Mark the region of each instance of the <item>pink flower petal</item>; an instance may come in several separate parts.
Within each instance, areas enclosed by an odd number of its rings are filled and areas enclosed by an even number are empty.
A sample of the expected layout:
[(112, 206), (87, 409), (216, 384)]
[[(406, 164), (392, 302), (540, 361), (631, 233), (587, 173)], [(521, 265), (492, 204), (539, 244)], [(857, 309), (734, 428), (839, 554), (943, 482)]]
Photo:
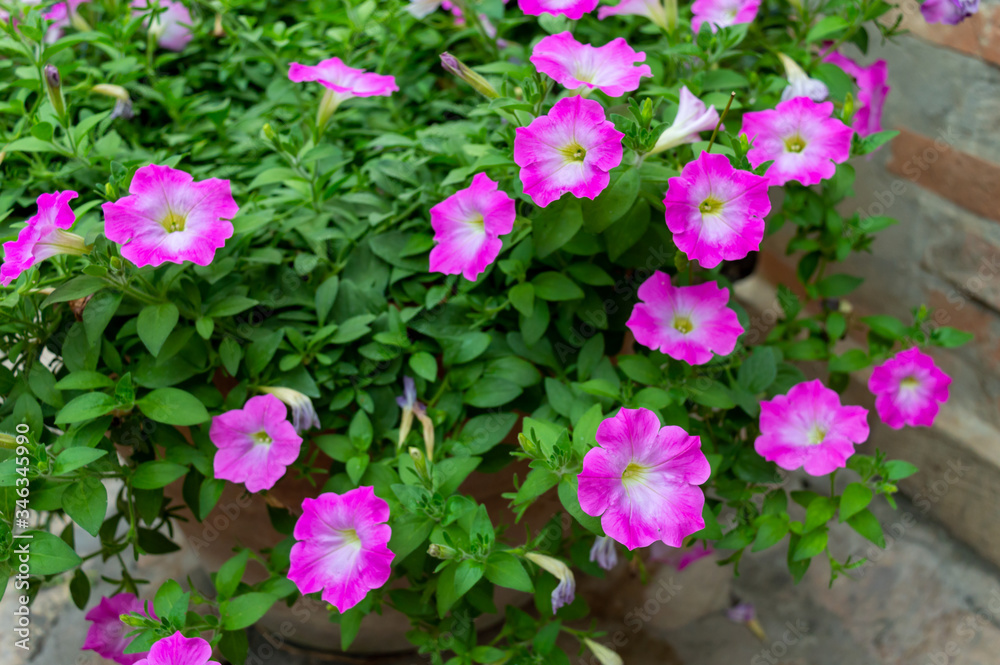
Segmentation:
[(583, 87), (590, 89), (596, 88), (611, 97), (617, 97), (638, 88), (642, 77), (652, 77), (650, 66), (634, 64), (645, 60), (645, 53), (634, 51), (623, 38), (618, 38), (599, 48), (577, 42), (569, 31), (544, 37), (534, 48), (530, 59), (538, 71), (548, 75), (565, 87), (572, 89)]
[(555, 15), (564, 15), (570, 19), (577, 20), (597, 7), (598, 0), (518, 0), (518, 5), (525, 14), (536, 16), (545, 13)]

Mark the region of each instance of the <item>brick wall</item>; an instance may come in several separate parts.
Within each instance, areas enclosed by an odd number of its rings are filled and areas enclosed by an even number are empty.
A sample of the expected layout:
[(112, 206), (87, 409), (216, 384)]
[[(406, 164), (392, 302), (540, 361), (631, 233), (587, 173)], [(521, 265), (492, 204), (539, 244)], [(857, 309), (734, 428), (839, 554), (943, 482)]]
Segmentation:
[[(880, 57), (888, 61), (891, 89), (882, 124), (902, 134), (868, 160), (856, 160), (856, 197), (843, 212), (894, 216), (901, 223), (879, 234), (871, 255), (851, 257), (844, 270), (866, 277), (865, 285), (850, 299), (857, 315), (888, 312), (908, 322), (911, 308), (924, 302), (935, 309), (934, 322), (973, 331), (976, 340), (959, 350), (932, 352), (940, 366), (953, 377), (951, 398), (933, 428), (893, 430), (879, 424), (873, 410), (871, 446), (921, 466), (921, 473), (902, 484), (920, 510), (934, 516), (981, 553), (1000, 565), (1000, 380), (1000, 2), (984, 2), (980, 13), (957, 27), (925, 24), (915, 2), (902, 4), (903, 25), (912, 32), (885, 46), (872, 34), (872, 48), (864, 63)], [(764, 243), (761, 275), (772, 282), (794, 280), (794, 259), (783, 256), (786, 237), (780, 234)], [(865, 386), (868, 376), (858, 376), (847, 399), (873, 407)]]

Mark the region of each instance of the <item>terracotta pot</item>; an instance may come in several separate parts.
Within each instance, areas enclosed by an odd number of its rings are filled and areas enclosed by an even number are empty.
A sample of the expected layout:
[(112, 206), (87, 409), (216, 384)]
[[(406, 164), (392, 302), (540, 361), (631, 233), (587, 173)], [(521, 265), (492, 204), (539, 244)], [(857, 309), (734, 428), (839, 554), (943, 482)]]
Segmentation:
[[(177, 523), (207, 573), (217, 571), (237, 547), (246, 547), (258, 552), (277, 545), (284, 537), (272, 528), (263, 495), (246, 493), (243, 486), (229, 483), (216, 506), (202, 523), (195, 520), (185, 507), (181, 512), (189, 519)], [(340, 626), (329, 622), (326, 603), (303, 597), (291, 607), (278, 602), (256, 625), (272, 642), (331, 652), (340, 650)], [(408, 617), (391, 608), (383, 606), (383, 613), (366, 616), (350, 649), (351, 654), (389, 654), (414, 650), (404, 634), (411, 629)], [(513, 474), (523, 479), (529, 470), (524, 462), (514, 462), (495, 474), (471, 473), (459, 490), (485, 505), (495, 523), (513, 524), (514, 516), (502, 494), (513, 490)], [(538, 500), (524, 516), (517, 528), (510, 529), (505, 540), (511, 544), (523, 542), (521, 525), (526, 526), (534, 533), (540, 531), (555, 512), (563, 509), (553, 490)], [(317, 496), (319, 490), (304, 480), (285, 476), (268, 493), (269, 500), (276, 501), (297, 513), (303, 498)], [(498, 608), (512, 604), (523, 604), (529, 600), (529, 595), (507, 589), (497, 588), (494, 600)], [(245, 582), (256, 583), (267, 577), (264, 568), (251, 560), (244, 578)], [(479, 616), (476, 620), (476, 629), (483, 630), (499, 623), (503, 614)], [(182, 505), (181, 482), (166, 487), (166, 495)], [(512, 430), (515, 437), (520, 428), (519, 422)]]

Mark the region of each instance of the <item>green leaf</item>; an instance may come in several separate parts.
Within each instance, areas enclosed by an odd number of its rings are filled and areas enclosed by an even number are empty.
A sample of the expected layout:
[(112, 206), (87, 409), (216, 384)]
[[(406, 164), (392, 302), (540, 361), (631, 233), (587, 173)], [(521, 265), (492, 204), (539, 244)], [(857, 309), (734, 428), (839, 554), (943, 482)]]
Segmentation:
[(531, 579), (520, 560), (513, 555), (506, 552), (493, 552), (487, 561), (485, 569), (485, 575), (488, 581), (500, 586), (528, 593), (532, 593), (534, 589)]
[(189, 467), (164, 460), (155, 460), (140, 464), (136, 469), (132, 478), (132, 485), (139, 489), (157, 489), (165, 486), (178, 479), (187, 473)]
[(563, 274), (558, 272), (545, 272), (536, 276), (531, 282), (537, 297), (549, 301), (560, 301), (580, 299), (584, 297), (584, 293), (579, 286)]
[(863, 278), (845, 274), (837, 274), (825, 278), (817, 283), (817, 287), (819, 295), (827, 298), (839, 298), (847, 295), (856, 289), (864, 281)]
[(508, 403), (518, 397), (522, 392), (522, 388), (511, 382), (503, 379), (484, 378), (480, 380), (465, 392), (464, 399), (466, 403), (479, 408), (487, 408), (498, 407)]
[(824, 529), (812, 531), (801, 537), (795, 549), (793, 557), (794, 562), (812, 558), (821, 552), (826, 548), (828, 540), (828, 531)]
[(390, 541), (388, 547), (395, 555), (395, 561), (400, 562), (426, 541), (436, 523), (426, 516), (412, 513), (404, 513), (401, 517), (395, 518), (392, 522), (392, 528)]
[(829, 368), (830, 372), (840, 372), (847, 373), (865, 368), (869, 365), (869, 359), (866, 353), (860, 349), (850, 349), (843, 354), (830, 359), (829, 364)]
[(899, 480), (911, 476), (919, 471), (918, 467), (908, 462), (900, 460), (890, 460), (884, 463), (888, 480), (893, 481)]
[(115, 383), (108, 377), (96, 371), (82, 370), (73, 372), (56, 383), (55, 387), (60, 390), (89, 390), (110, 387)]
[(436, 359), (430, 353), (424, 352), (418, 352), (409, 357), (409, 367), (419, 376), (427, 381), (432, 382), (436, 380), (438, 367)]
[(107, 455), (107, 451), (88, 447), (72, 447), (64, 450), (56, 457), (53, 472), (54, 475), (63, 475), (77, 469), (85, 466), (98, 459)]
[(571, 516), (585, 528), (596, 535), (605, 535), (599, 518), (585, 513), (580, 506), (578, 495), (578, 481), (576, 475), (570, 475), (563, 478), (559, 483), (557, 493), (563, 506)]
[(563, 197), (563, 199), (539, 210), (532, 218), (532, 234), (536, 256), (542, 258), (565, 245), (579, 230), (584, 222), (579, 198)]
[(206, 315), (211, 318), (222, 318), (236, 315), (258, 304), (258, 301), (244, 296), (234, 295), (225, 298), (211, 305)]
[(699, 380), (687, 387), (691, 400), (701, 405), (713, 408), (729, 409), (735, 405), (729, 390), (726, 386), (717, 381)]
[(789, 526), (788, 517), (784, 515), (764, 515), (760, 521), (757, 532), (751, 551), (755, 552), (772, 547), (783, 539), (789, 530)]
[(43, 300), (40, 308), (43, 309), (49, 305), (78, 299), (95, 293), (108, 285), (102, 278), (86, 275), (80, 275), (69, 280), (59, 286)]
[(612, 224), (623, 217), (632, 207), (639, 193), (640, 180), (638, 169), (627, 165), (618, 167), (611, 171), (609, 184), (596, 199), (582, 201), (582, 210), (585, 230), (590, 233), (601, 233)]
[(242, 355), (242, 349), (235, 338), (226, 336), (219, 345), (219, 354), (226, 372), (231, 376), (235, 376), (237, 372)]
[(271, 607), (278, 600), (275, 596), (265, 593), (254, 592), (232, 598), (221, 603), (219, 609), (223, 627), (227, 630), (237, 630), (245, 628), (257, 622)]
[(838, 15), (831, 15), (825, 17), (815, 24), (809, 31), (806, 37), (806, 41), (811, 43), (828, 37), (849, 27), (850, 24), (842, 17)]
[(813, 531), (815, 529), (828, 523), (835, 514), (837, 505), (833, 500), (824, 496), (816, 498), (808, 504), (806, 515), (806, 519), (803, 528), (804, 533)]
[(249, 558), (249, 550), (244, 549), (243, 551), (229, 559), (220, 567), (215, 577), (215, 587), (218, 592), (220, 599), (225, 599), (231, 597), (236, 591), (245, 571)]
[(662, 379), (662, 371), (648, 357), (641, 355), (627, 355), (618, 357), (618, 366), (625, 374), (629, 378), (641, 384), (648, 385), (656, 385), (660, 383)]
[(153, 305), (148, 305), (141, 310), (136, 321), (136, 331), (140, 339), (153, 356), (157, 356), (164, 343), (176, 325), (179, 319), (179, 310), (172, 302)]
[(959, 330), (952, 327), (944, 326), (933, 330), (931, 334), (931, 341), (936, 345), (948, 348), (953, 348), (961, 346), (974, 339), (974, 334)]
[(81, 569), (77, 569), (69, 585), (71, 596), (75, 605), (81, 610), (85, 609), (88, 603), (91, 589), (89, 578)]
[(63, 494), (63, 509), (74, 522), (93, 536), (97, 536), (106, 514), (108, 501), (106, 489), (101, 481), (94, 477), (86, 477), (69, 485)]
[(768, 388), (777, 377), (777, 363), (778, 359), (774, 349), (770, 347), (756, 347), (739, 368), (737, 378), (738, 384), (754, 395), (762, 392)]
[(101, 339), (105, 329), (117, 310), (121, 302), (122, 294), (116, 291), (101, 291), (93, 296), (84, 307), (82, 316), (84, 328), (88, 342), (92, 345), (98, 344)]
[(513, 286), (508, 293), (508, 297), (515, 309), (520, 313), (526, 317), (532, 316), (534, 309), (535, 292), (532, 284), (525, 282)]
[(152, 391), (134, 403), (148, 417), (157, 422), (173, 425), (189, 426), (198, 424), (208, 420), (209, 416), (201, 401), (186, 391), (174, 388), (161, 388)]
[(113, 410), (117, 404), (116, 400), (108, 394), (102, 393), (88, 393), (77, 397), (64, 406), (58, 413), (55, 420), (56, 424), (70, 424), (98, 417), (106, 414)]
[(840, 498), (839, 515), (839, 521), (844, 522), (867, 507), (871, 502), (873, 498), (873, 491), (866, 486), (860, 483), (855, 482), (848, 484)]
[(67, 543), (57, 536), (48, 532), (36, 531), (30, 531), (23, 535), (31, 537), (28, 541), (29, 554), (28, 567), (30, 575), (40, 576), (58, 574), (74, 568), (82, 563), (81, 559)]
[(866, 508), (860, 511), (847, 520), (848, 525), (858, 533), (879, 547), (885, 549), (886, 545), (882, 528), (878, 520), (870, 510)]
[(154, 597), (153, 608), (156, 615), (162, 620), (166, 620), (177, 626), (183, 626), (190, 601), (190, 593), (185, 593), (178, 582), (169, 578), (158, 590)]
[(868, 325), (870, 329), (878, 335), (889, 340), (894, 340), (903, 339), (907, 333), (905, 325), (895, 317), (880, 315), (863, 317), (862, 316), (861, 321)]
[(478, 561), (467, 559), (457, 564), (451, 564), (442, 571), (439, 577), (437, 592), (437, 606), (439, 615), (443, 617), (459, 598), (469, 591), (483, 575), (485, 571), (485, 565)]
[(615, 261), (631, 248), (638, 243), (645, 233), (650, 223), (650, 208), (648, 203), (640, 197), (626, 215), (609, 226), (603, 233), (607, 246), (609, 259)]

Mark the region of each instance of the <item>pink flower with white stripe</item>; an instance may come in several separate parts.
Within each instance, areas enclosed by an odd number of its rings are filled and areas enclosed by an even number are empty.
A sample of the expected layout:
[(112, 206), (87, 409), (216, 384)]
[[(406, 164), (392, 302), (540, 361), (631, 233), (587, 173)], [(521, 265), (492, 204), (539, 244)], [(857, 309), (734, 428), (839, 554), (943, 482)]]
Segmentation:
[(579, 20), (584, 15), (594, 10), (597, 6), (599, 0), (518, 0), (519, 7), (525, 14), (536, 16), (545, 13), (555, 15), (563, 15), (572, 20)]
[(162, 639), (153, 644), (146, 658), (138, 661), (135, 665), (220, 665), (217, 661), (211, 660), (212, 648), (206, 640), (199, 638), (187, 638), (179, 631), (170, 636)]
[(758, 249), (764, 234), (764, 218), (770, 211), (767, 179), (747, 171), (735, 169), (725, 155), (702, 153), (697, 159), (685, 165), (680, 176), (670, 178), (664, 200), (666, 225), (674, 235), (674, 242), (689, 260), (694, 260), (707, 269), (714, 267), (724, 260), (737, 260)]
[(730, 296), (729, 291), (712, 282), (689, 286), (673, 286), (669, 275), (656, 270), (637, 290), (639, 301), (635, 306), (626, 325), (640, 344), (692, 365), (708, 363), (715, 353), (722, 356), (732, 353), (739, 337), (744, 331), (735, 312), (727, 306)]
[(385, 523), (390, 517), (390, 508), (384, 500), (376, 496), (372, 487), (364, 486), (342, 494), (324, 493), (314, 499), (306, 498), (302, 504), (302, 514), (295, 525), (293, 534), (297, 542), (291, 548), (288, 578), (305, 594), (322, 591), (322, 599), (343, 612), (360, 603), (369, 591), (381, 587), (389, 580), (394, 555), (387, 547), (392, 529)]
[(939, 404), (948, 401), (951, 378), (937, 367), (933, 359), (916, 348), (911, 348), (900, 353), (873, 369), (868, 384), (869, 390), (876, 396), (875, 407), (880, 419), (893, 429), (901, 429), (904, 425), (928, 427), (932, 425), (939, 410)]
[(91, 248), (85, 244), (83, 237), (68, 231), (77, 220), (68, 202), (79, 195), (73, 191), (62, 191), (56, 193), (40, 195), (37, 200), (38, 212), (26, 221), (26, 226), (19, 231), (16, 239), (3, 244), (4, 254), (3, 263), (0, 267), (0, 283), (7, 287), (25, 271), (45, 259), (61, 254), (82, 255), (88, 253)]
[(645, 60), (645, 53), (634, 51), (623, 38), (616, 38), (604, 46), (598, 47), (578, 42), (568, 30), (542, 39), (534, 48), (530, 59), (539, 72), (546, 74), (565, 87), (571, 89), (585, 87), (591, 90), (596, 88), (610, 97), (618, 97), (639, 87), (641, 78), (653, 76), (649, 65), (635, 65)]
[(235, 232), (231, 220), (240, 209), (231, 194), (230, 181), (213, 178), (196, 182), (190, 174), (167, 166), (149, 165), (137, 169), (129, 188), (129, 196), (102, 205), (105, 219), (105, 234), (108, 239), (121, 245), (121, 255), (139, 267), (160, 265), (165, 262), (182, 263), (189, 261), (202, 266), (210, 264), (216, 253)]
[(702, 25), (707, 23), (714, 34), (720, 28), (728, 27), (740, 24), (750, 23), (755, 19), (762, 0), (695, 0), (691, 7), (693, 15), (692, 22), (692, 30), (696, 33), (700, 31)]
[(601, 517), (601, 524), (606, 534), (630, 550), (660, 541), (674, 547), (681, 547), (684, 538), (704, 528), (703, 510), (705, 498), (699, 486), (710, 478), (710, 465), (702, 452), (700, 439), (675, 426), (662, 427), (656, 414), (650, 410), (621, 408), (615, 416), (604, 420), (599, 426), (596, 435), (598, 445), (585, 455), (582, 472), (578, 476), (580, 506), (586, 514)]
[[(602, 20), (610, 16), (629, 15), (639, 15), (645, 17), (664, 30), (669, 29), (670, 18), (667, 12), (664, 0), (622, 0), (615, 6), (601, 6), (598, 11), (598, 18)], [(676, 16), (673, 16), (674, 22), (676, 22)]]
[(568, 192), (578, 198), (596, 198), (610, 183), (609, 171), (620, 164), (623, 156), (622, 141), (624, 134), (616, 130), (613, 123), (606, 118), (604, 109), (598, 102), (575, 96), (559, 100), (546, 115), (535, 118), (528, 127), (517, 127), (514, 145), (514, 162), (521, 167), (520, 176), (525, 191), (539, 207), (544, 207)]
[(846, 466), (847, 459), (853, 454), (855, 445), (865, 442), (869, 435), (866, 409), (859, 406), (842, 406), (838, 394), (817, 380), (797, 384), (785, 395), (779, 395), (769, 401), (761, 401), (760, 433), (754, 444), (756, 452), (786, 471), (802, 468), (810, 475), (823, 476)]
[(891, 89), (888, 85), (888, 66), (886, 61), (880, 59), (865, 67), (838, 53), (834, 52), (825, 56), (824, 61), (836, 65), (853, 78), (858, 86), (858, 92), (855, 102), (855, 110), (851, 120), (852, 127), (862, 137), (882, 131), (881, 118), (886, 97)]
[(754, 168), (768, 161), (774, 161), (765, 175), (772, 186), (780, 186), (794, 180), (804, 185), (813, 185), (834, 175), (837, 164), (845, 162), (850, 156), (851, 142), (853, 130), (838, 119), (831, 117), (834, 107), (831, 102), (817, 103), (805, 97), (798, 97), (779, 103), (775, 109), (745, 113), (741, 131), (753, 144), (747, 156)]
[(249, 493), (271, 488), (285, 474), (287, 467), (297, 459), (303, 439), (297, 434), (291, 422), (287, 421), (287, 408), (276, 396), (266, 394), (250, 398), (241, 409), (231, 410), (213, 418), (210, 429), (210, 440), (218, 448), (214, 460), (215, 478), (244, 483)]
[(431, 208), (431, 224), (435, 232), (434, 240), (437, 244), (430, 253), (429, 266), (431, 271), (446, 274), (462, 274), (467, 280), (474, 281), (496, 259), (502, 247), (500, 236), (511, 233), (516, 215), (514, 201), (504, 192), (498, 190), (498, 184), (483, 173), (478, 173), (468, 188), (459, 191)]

